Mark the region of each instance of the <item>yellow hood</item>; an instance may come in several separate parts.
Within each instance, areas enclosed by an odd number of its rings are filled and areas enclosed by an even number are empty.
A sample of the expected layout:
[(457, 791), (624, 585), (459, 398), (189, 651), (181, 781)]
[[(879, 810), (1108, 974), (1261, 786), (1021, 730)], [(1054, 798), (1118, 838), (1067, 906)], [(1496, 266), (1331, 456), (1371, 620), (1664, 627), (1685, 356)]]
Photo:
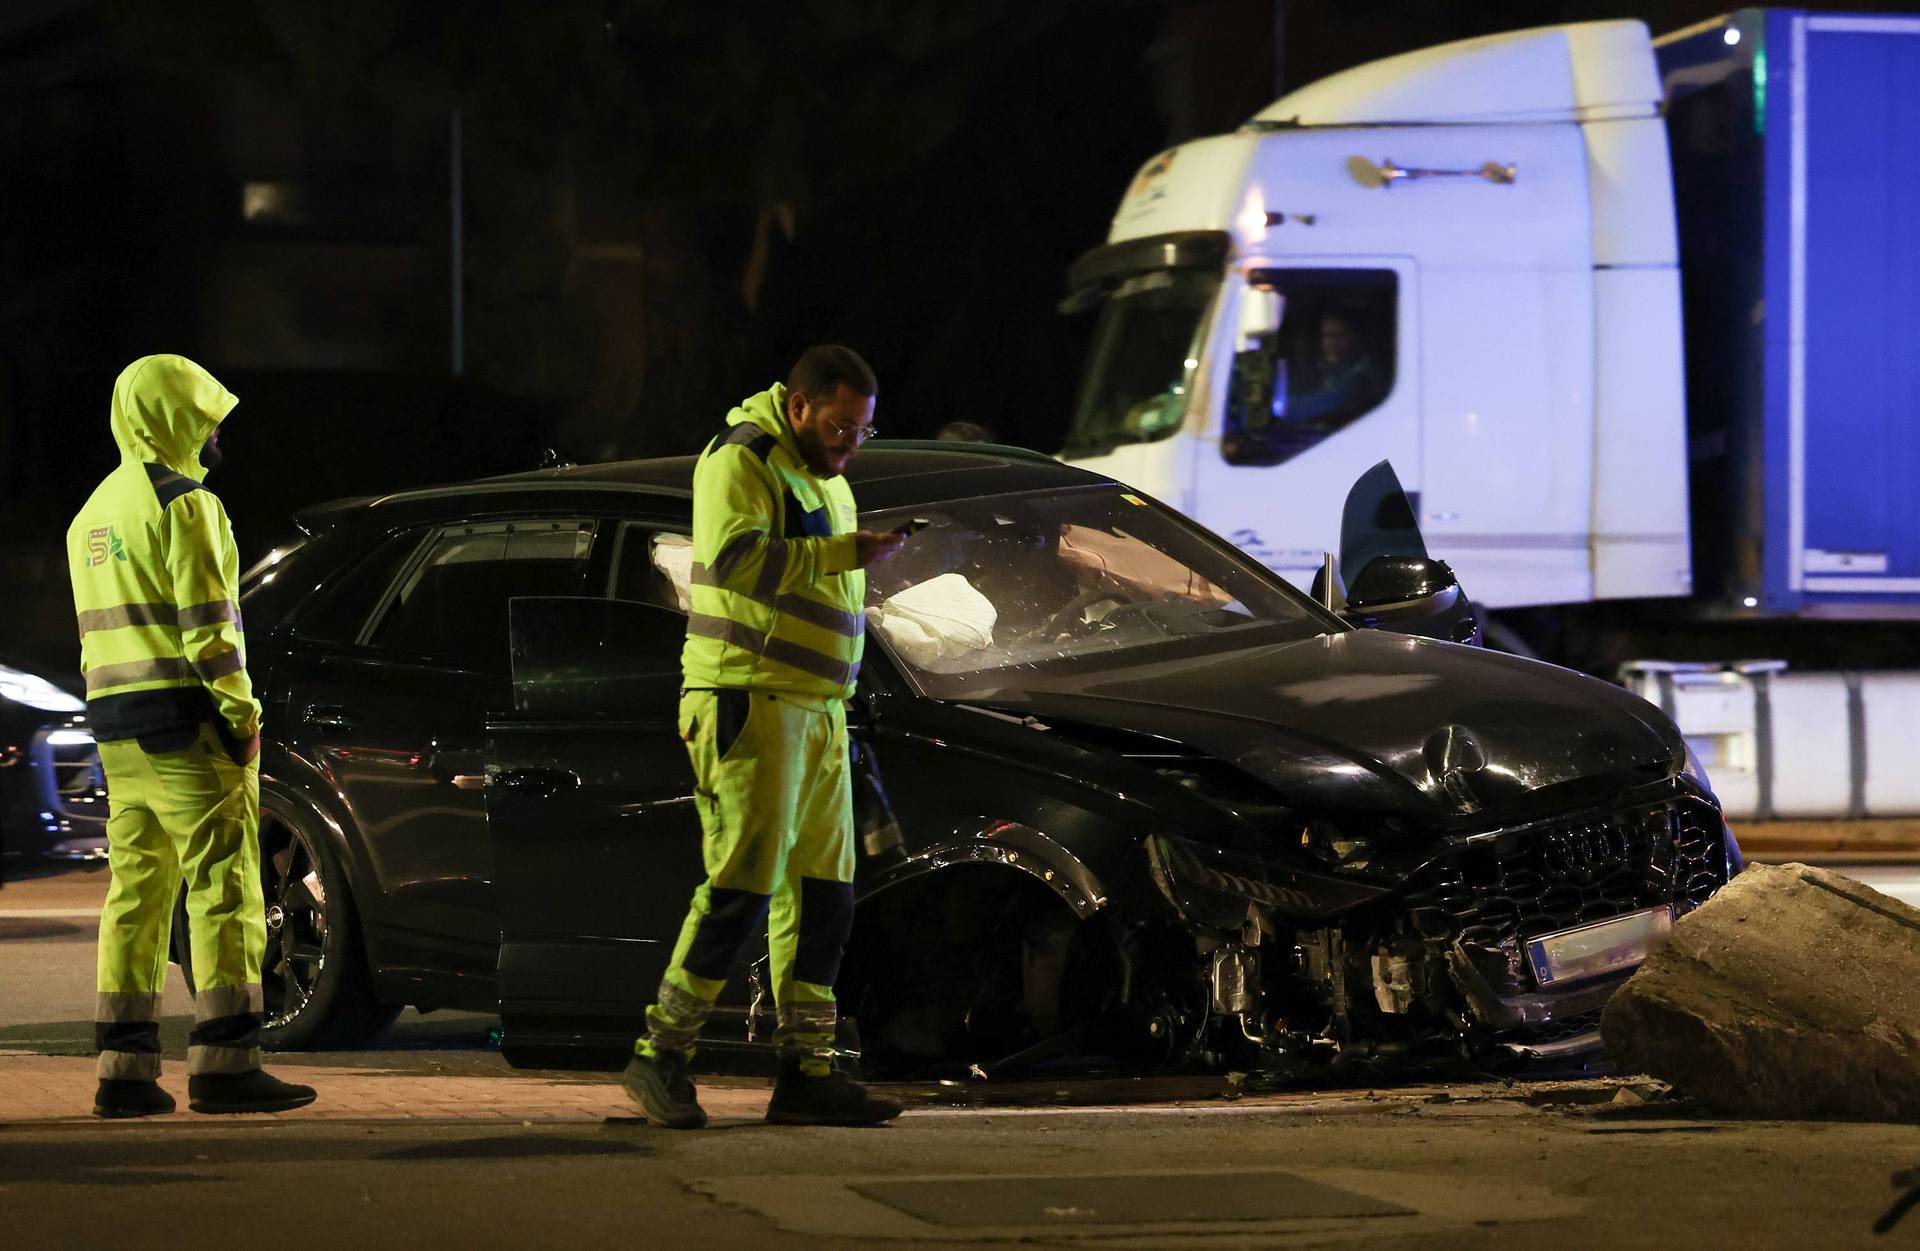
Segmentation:
[(237, 398), (197, 364), (179, 355), (165, 354), (142, 357), (123, 369), (114, 386), (110, 421), (112, 434), (124, 461), (158, 463), (196, 481), (204, 475), (197, 455), (209, 435), (237, 404)]

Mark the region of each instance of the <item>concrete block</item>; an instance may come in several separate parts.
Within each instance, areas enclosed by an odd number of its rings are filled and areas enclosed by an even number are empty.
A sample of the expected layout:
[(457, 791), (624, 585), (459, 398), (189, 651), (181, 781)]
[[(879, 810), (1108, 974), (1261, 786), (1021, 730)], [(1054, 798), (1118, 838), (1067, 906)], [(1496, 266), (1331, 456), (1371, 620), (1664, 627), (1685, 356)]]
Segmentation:
[(1835, 1116), (1884, 1121), (1920, 1121), (1920, 910), (1834, 873), (1798, 863), (1750, 866), (1714, 898), (1677, 922), (1670, 935), (1608, 1003), (1600, 1027), (1609, 1054), (1626, 1071), (1647, 1073), (1714, 1108), (1731, 1113), (1784, 1118)]

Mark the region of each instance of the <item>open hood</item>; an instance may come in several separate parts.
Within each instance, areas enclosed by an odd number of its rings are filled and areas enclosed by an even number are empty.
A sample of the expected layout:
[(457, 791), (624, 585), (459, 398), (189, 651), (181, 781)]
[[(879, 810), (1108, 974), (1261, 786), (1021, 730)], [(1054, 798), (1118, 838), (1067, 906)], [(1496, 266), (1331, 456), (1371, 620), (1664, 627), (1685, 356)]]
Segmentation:
[(1303, 807), (1370, 811), (1430, 822), (1498, 820), (1503, 812), (1524, 810), (1539, 791), (1581, 781), (1677, 769), (1685, 751), (1678, 732), (1653, 705), (1609, 684), (1558, 667), (1467, 647), (1371, 631), (1354, 631), (1266, 648), (1130, 668), (1107, 679), (1050, 690), (1041, 679), (1021, 690), (1004, 689), (978, 701), (1048, 719), (1103, 726), (1171, 739), (1233, 764), (1271, 786), (1284, 801)]

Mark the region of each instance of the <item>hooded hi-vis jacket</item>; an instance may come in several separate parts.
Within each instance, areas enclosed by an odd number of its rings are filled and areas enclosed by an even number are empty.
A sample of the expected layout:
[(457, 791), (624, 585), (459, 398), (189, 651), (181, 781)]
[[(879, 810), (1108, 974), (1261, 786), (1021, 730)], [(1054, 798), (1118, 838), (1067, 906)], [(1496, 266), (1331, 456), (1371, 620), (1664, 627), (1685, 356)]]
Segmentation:
[(137, 739), (150, 750), (177, 750), (207, 721), (241, 743), (259, 731), (260, 713), (246, 670), (238, 593), (238, 555), (223, 504), (194, 477), (201, 446), (238, 400), (202, 368), (179, 355), (141, 357), (122, 372), (114, 387), (110, 421), (122, 463), (98, 486), (68, 528), (67, 554), (77, 613), (90, 726), (98, 740)]
[(821, 479), (806, 468), (785, 414), (787, 389), (779, 384), (744, 401), (728, 415), (728, 429), (702, 453), (694, 473), (693, 565), (688, 633), (682, 660), (684, 685), (689, 688), (746, 688), (816, 699), (844, 699), (852, 693), (863, 651), (865, 576), (856, 566), (856, 507), (845, 477)]

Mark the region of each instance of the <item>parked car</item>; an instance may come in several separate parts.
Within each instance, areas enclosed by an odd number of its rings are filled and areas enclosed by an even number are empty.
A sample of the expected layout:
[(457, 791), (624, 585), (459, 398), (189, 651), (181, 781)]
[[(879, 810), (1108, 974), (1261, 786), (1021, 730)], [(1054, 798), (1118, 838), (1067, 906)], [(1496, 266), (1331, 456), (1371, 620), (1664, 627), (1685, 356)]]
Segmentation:
[(0, 658), (0, 857), (0, 882), (5, 878), (4, 862), (51, 858), (94, 859), (105, 855), (106, 796), (95, 743), (86, 725), (84, 700), (69, 686), (17, 659)]
[[(1333, 612), (1176, 513), (1103, 477), (1012, 448), (875, 442), (851, 470), (867, 527), (926, 522), (898, 556), (870, 571), (869, 644), (848, 720), (904, 842), (874, 820), (858, 870), (858, 918), (839, 988), (848, 1037), (869, 1073), (1020, 1071), (1044, 1064), (1297, 1067), (1358, 1055), (1579, 1056), (1593, 1051), (1598, 1010), (1663, 930), (1728, 880), (1738, 852), (1679, 734), (1654, 706), (1602, 681), (1474, 646), (1473, 612), (1444, 564), (1427, 556), (1390, 472), (1371, 474), (1349, 506), (1352, 604)], [(403, 1004), (500, 1011), (507, 1057), (518, 1063), (603, 1059), (638, 1033), (701, 868), (693, 779), (675, 724), (690, 524), (691, 457), (564, 468), (323, 506), (299, 516), (306, 538), (249, 574), (243, 592), (253, 676), (266, 709), (261, 833), (269, 906), (268, 1044), (284, 1048), (353, 1043), (381, 1028)], [(760, 967), (749, 952), (736, 966), (710, 1047), (765, 1048), (773, 1019)]]

